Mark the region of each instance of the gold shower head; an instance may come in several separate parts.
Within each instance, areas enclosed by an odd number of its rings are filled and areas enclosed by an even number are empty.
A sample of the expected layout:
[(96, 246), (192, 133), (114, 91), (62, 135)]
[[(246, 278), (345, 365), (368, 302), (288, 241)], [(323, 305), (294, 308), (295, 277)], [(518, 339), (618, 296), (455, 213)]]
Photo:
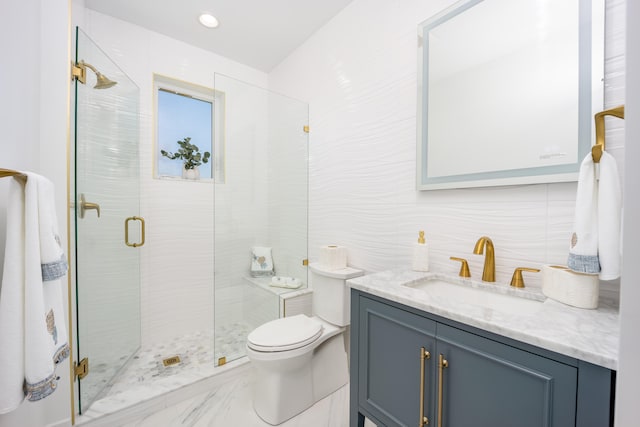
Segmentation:
[(117, 84), (117, 82), (111, 80), (99, 72), (96, 72), (97, 80), (96, 84), (94, 86), (95, 89), (104, 89), (109, 88)]
[(86, 83), (86, 68), (91, 69), (96, 75), (96, 83), (94, 86), (95, 89), (104, 89), (112, 87), (118, 83), (115, 81), (111, 80), (101, 73), (92, 65), (83, 61), (81, 61), (73, 67), (73, 74), (82, 84)]

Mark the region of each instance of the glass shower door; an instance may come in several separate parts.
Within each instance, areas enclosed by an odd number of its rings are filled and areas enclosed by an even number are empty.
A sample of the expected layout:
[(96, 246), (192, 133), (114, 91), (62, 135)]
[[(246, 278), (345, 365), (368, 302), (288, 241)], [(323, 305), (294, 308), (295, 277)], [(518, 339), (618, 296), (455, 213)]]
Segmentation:
[(77, 30), (76, 61), (85, 67), (86, 85), (76, 80), (75, 151), (75, 221), (77, 332), (77, 361), (88, 359), (90, 373), (79, 381), (79, 407), (81, 414), (109, 388), (110, 383), (140, 346), (140, 246), (144, 238), (144, 222), (139, 216), (139, 156), (138, 152), (139, 126), (139, 89), (82, 31)]

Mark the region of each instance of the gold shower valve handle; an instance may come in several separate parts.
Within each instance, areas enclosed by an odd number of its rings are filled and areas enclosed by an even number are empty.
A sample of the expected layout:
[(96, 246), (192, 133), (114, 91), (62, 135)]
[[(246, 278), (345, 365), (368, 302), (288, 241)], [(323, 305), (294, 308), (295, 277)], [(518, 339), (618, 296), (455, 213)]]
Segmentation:
[(470, 278), (471, 276), (469, 266), (467, 260), (462, 258), (454, 257), (453, 256), (449, 258), (452, 260), (461, 262), (461, 267), (459, 272), (459, 276), (461, 277)]
[(513, 287), (520, 288), (524, 288), (525, 286), (524, 280), (522, 274), (523, 271), (532, 272), (540, 272), (540, 269), (521, 267), (519, 267), (514, 270), (510, 285)]
[(87, 210), (96, 210), (98, 218), (100, 217), (100, 205), (96, 203), (88, 202), (87, 202), (84, 194), (81, 194), (80, 197), (80, 211), (79, 209), (80, 217), (83, 219)]

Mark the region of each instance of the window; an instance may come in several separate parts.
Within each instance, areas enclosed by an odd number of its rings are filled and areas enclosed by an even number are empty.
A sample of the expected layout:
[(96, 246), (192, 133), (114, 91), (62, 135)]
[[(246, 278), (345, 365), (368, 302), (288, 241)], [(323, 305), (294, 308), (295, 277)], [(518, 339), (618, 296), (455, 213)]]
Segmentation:
[(199, 166), (200, 179), (205, 180), (224, 181), (224, 94), (205, 87), (156, 75), (154, 77), (156, 131), (155, 135), (156, 143), (155, 155), (156, 159), (156, 178), (182, 177), (183, 171), (183, 162), (179, 159), (171, 159), (162, 155), (162, 151), (173, 153), (179, 150), (178, 141), (183, 141), (188, 137), (190, 143), (197, 146), (202, 156), (206, 151), (211, 154), (209, 161)]

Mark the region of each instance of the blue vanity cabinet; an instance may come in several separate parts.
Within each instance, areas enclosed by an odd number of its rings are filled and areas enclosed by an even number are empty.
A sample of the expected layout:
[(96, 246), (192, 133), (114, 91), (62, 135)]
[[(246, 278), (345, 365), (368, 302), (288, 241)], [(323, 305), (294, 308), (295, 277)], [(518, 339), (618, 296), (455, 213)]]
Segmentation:
[(358, 369), (358, 406), (380, 425), (393, 426), (417, 426), (421, 417), (427, 417), (430, 421), (433, 410), (433, 397), (435, 390), (435, 365), (432, 357), (436, 347), (436, 322), (406, 311), (392, 309), (388, 306), (377, 301), (361, 297), (360, 302), (359, 320), (360, 330), (350, 339), (357, 340), (357, 346), (360, 350), (359, 364), (352, 364), (352, 369)]
[(446, 361), (446, 367), (438, 369), (438, 382), (442, 384), (442, 393), (435, 416), (443, 416), (442, 426), (482, 426), (503, 427), (575, 426), (577, 374), (577, 367), (562, 363), (497, 342), (442, 324), (438, 324), (437, 357)]
[[(611, 425), (612, 395), (615, 375), (613, 371), (481, 330), (352, 289), (351, 304), (351, 393), (350, 427), (364, 426), (364, 415), (379, 426), (506, 427), (548, 426), (553, 427), (605, 427)], [(421, 357), (423, 347), (430, 357)]]

